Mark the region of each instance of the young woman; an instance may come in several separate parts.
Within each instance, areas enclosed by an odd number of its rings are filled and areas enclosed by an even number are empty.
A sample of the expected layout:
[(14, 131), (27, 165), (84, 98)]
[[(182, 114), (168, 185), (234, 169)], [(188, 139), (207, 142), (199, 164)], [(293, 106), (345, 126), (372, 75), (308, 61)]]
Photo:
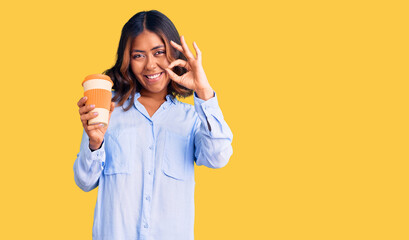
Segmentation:
[[(93, 239), (126, 240), (124, 239), (185, 240), (193, 239), (194, 227), (194, 163), (212, 168), (220, 168), (226, 165), (232, 153), (232, 133), (225, 121), (219, 107), (216, 94), (210, 86), (202, 66), (202, 56), (197, 44), (193, 44), (196, 56), (190, 51), (183, 37), (180, 37), (173, 23), (163, 14), (155, 10), (137, 13), (123, 27), (118, 49), (116, 64), (105, 72), (114, 82), (109, 125), (105, 127), (96, 125), (88, 126), (86, 121), (96, 116), (90, 112), (95, 106), (85, 106), (86, 98), (81, 98), (77, 103), (84, 130), (80, 150), (74, 164), (74, 176), (76, 184), (84, 191), (90, 191), (98, 186), (98, 196), (95, 210), (93, 228)], [(176, 96), (185, 97), (194, 94), (194, 106), (177, 101)]]

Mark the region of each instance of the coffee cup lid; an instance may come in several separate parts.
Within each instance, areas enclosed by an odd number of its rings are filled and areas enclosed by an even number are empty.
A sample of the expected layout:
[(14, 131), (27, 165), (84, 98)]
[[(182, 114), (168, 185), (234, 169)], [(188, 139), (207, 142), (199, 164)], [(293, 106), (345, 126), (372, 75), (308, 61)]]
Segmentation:
[(113, 82), (109, 76), (102, 74), (92, 74), (87, 76), (86, 76), (82, 83), (82, 87), (84, 83), (85, 82), (89, 80), (96, 79), (103, 79), (109, 81), (113, 86)]

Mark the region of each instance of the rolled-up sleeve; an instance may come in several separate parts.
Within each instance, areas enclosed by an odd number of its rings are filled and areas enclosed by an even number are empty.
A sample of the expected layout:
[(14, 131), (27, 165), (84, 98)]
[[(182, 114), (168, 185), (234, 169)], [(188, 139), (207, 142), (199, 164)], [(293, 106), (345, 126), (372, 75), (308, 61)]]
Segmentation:
[(89, 147), (89, 139), (84, 129), (80, 147), (80, 151), (77, 155), (73, 168), (74, 172), (74, 179), (78, 187), (87, 192), (97, 187), (98, 185), (99, 178), (104, 168), (105, 160), (105, 141), (103, 141), (102, 145), (99, 150), (91, 151)]
[(220, 168), (225, 166), (228, 162), (233, 152), (231, 142), (232, 144), (233, 135), (223, 116), (222, 112), (218, 104), (216, 93), (214, 93), (214, 97), (206, 101), (200, 99), (194, 92), (194, 106), (199, 118), (195, 125), (195, 141), (195, 158), (197, 166), (204, 165), (211, 168)]

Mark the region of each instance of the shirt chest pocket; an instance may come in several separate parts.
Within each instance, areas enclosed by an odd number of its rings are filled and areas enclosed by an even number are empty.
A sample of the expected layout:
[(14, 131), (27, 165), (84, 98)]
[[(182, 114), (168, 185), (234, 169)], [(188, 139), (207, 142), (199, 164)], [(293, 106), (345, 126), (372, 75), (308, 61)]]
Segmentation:
[(186, 177), (188, 165), (187, 156), (189, 139), (188, 138), (172, 132), (166, 131), (164, 151), (163, 156), (162, 169), (165, 175), (174, 179), (179, 180), (184, 180)]
[(106, 145), (105, 147), (106, 157), (104, 169), (104, 175), (121, 174), (129, 174), (131, 168), (130, 166), (135, 147), (132, 145), (136, 143), (134, 139), (136, 136), (135, 131), (122, 131), (118, 133), (110, 134), (105, 136)]

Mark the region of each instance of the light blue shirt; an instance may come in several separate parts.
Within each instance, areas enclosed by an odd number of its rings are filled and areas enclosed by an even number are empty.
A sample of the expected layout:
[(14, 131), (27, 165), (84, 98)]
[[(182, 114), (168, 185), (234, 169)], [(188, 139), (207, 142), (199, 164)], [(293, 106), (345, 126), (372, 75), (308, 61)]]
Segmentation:
[[(101, 148), (95, 151), (89, 150), (89, 139), (84, 130), (80, 150), (74, 164), (74, 178), (77, 185), (84, 191), (90, 191), (98, 186), (98, 194), (95, 210), (92, 237), (97, 240), (194, 240), (194, 190), (195, 186), (194, 169), (194, 163), (212, 168), (220, 168), (226, 165), (233, 152), (231, 144), (233, 135), (225, 120), (219, 107), (216, 94), (210, 99), (206, 101), (200, 99), (194, 93), (194, 106), (172, 99), (170, 95), (166, 96), (166, 100), (154, 114), (151, 118), (143, 105), (137, 100), (141, 95), (136, 92), (134, 104), (129, 111), (123, 111), (122, 107), (116, 107), (112, 114)], [(130, 103), (130, 97), (125, 103), (125, 108)]]

